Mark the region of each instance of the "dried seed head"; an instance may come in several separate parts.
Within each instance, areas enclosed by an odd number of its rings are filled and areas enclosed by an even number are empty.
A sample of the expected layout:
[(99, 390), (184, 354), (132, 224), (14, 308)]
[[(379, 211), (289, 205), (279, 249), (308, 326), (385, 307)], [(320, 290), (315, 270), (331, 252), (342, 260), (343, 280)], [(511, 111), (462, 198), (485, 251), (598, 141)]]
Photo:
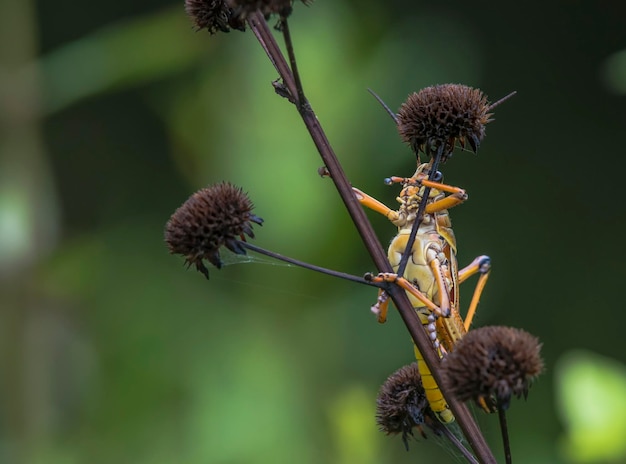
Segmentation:
[(451, 154), (457, 141), (463, 148), (467, 142), (475, 153), (485, 134), (485, 125), (491, 121), (487, 99), (480, 90), (458, 84), (445, 84), (425, 88), (418, 92), (410, 95), (402, 105), (397, 116), (399, 135), (408, 144), (417, 155), (421, 151), (429, 155), (438, 149), (442, 149), (442, 163)]
[(227, 182), (222, 182), (196, 192), (176, 210), (167, 223), (165, 229), (165, 240), (171, 253), (185, 256), (187, 265), (195, 264), (197, 270), (201, 272), (208, 278), (208, 271), (201, 260), (206, 259), (219, 269), (222, 265), (219, 253), (219, 247), (225, 246), (236, 254), (246, 254), (246, 250), (237, 239), (245, 240), (244, 233), (253, 239), (252, 222), (262, 225), (263, 220), (252, 213), (253, 205), (251, 201), (243, 190)]
[(185, 9), (187, 13), (193, 20), (198, 30), (206, 29), (209, 33), (213, 34), (219, 31), (224, 32), (228, 32), (232, 29), (243, 31), (245, 30), (245, 22), (233, 14), (233, 10), (227, 5), (225, 0), (185, 0)]
[(536, 337), (520, 329), (498, 326), (490, 326), (469, 331), (456, 345), (453, 351), (446, 356), (442, 364), (442, 373), (444, 384), (450, 392), (462, 401), (472, 400), (491, 402), (494, 397), (501, 408), (507, 409), (512, 395), (526, 397), (530, 386), (535, 377), (543, 371), (543, 362), (540, 356), (541, 345)]
[(388, 434), (401, 434), (406, 448), (408, 449), (408, 438), (413, 435), (413, 428), (417, 427), (421, 435), (426, 437), (422, 424), (428, 424), (436, 421), (427, 401), (416, 362), (399, 369), (390, 376), (381, 387), (377, 399), (376, 420), (380, 430)]

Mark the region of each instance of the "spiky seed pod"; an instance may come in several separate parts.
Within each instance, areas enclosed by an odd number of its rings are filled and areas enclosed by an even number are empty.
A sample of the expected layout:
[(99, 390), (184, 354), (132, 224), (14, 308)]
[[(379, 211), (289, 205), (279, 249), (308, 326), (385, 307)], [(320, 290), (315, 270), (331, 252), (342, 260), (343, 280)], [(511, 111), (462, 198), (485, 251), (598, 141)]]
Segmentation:
[(421, 425), (433, 422), (434, 416), (427, 401), (416, 362), (401, 368), (388, 377), (381, 387), (377, 397), (376, 420), (380, 430), (389, 435), (401, 434), (405, 446), (408, 450), (408, 438), (413, 435), (413, 428), (417, 427), (421, 435), (427, 437)]
[(198, 30), (206, 29), (209, 33), (213, 34), (219, 31), (224, 32), (228, 32), (232, 29), (243, 31), (245, 30), (245, 22), (237, 16), (233, 14), (233, 10), (227, 5), (225, 0), (185, 0), (185, 9), (187, 13), (193, 20)]
[(447, 355), (442, 363), (442, 373), (444, 386), (461, 401), (474, 400), (492, 402), (494, 398), (500, 407), (507, 409), (512, 395), (519, 397), (523, 395), (526, 398), (531, 382), (543, 371), (543, 362), (540, 356), (541, 345), (536, 337), (520, 329), (500, 326), (489, 326), (469, 331), (457, 344), (452, 352)]
[(402, 105), (397, 116), (399, 133), (401, 137), (417, 155), (421, 151), (429, 155), (442, 147), (442, 162), (450, 156), (457, 141), (463, 148), (467, 142), (475, 153), (485, 135), (485, 125), (491, 121), (487, 99), (480, 90), (458, 84), (444, 84), (425, 88), (416, 93), (411, 94)]
[(165, 240), (171, 254), (182, 254), (186, 259), (187, 265), (195, 264), (197, 270), (203, 273), (208, 280), (208, 270), (204, 265), (202, 260), (206, 259), (219, 269), (222, 265), (219, 253), (219, 247), (225, 246), (236, 254), (246, 254), (245, 248), (237, 239), (245, 240), (244, 233), (254, 239), (251, 222), (262, 225), (263, 220), (252, 213), (253, 205), (246, 193), (240, 188), (225, 181), (200, 190), (195, 193), (176, 210), (167, 223), (165, 229)]

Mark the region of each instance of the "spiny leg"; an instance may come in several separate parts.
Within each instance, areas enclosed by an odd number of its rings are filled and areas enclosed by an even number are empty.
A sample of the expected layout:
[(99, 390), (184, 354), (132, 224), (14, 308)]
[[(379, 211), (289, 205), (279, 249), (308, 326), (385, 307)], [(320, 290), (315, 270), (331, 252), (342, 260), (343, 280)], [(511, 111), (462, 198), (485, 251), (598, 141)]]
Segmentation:
[(371, 307), (371, 311), (377, 316), (377, 321), (380, 323), (385, 323), (387, 318), (389, 299), (388, 293), (381, 289), (379, 291), (376, 303)]

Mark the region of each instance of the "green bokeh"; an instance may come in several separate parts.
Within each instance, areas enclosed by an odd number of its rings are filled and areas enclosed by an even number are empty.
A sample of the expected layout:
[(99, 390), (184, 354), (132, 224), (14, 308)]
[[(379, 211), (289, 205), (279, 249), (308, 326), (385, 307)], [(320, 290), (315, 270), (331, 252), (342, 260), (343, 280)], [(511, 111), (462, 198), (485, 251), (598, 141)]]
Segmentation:
[(566, 432), (563, 438), (562, 447), (564, 455), (572, 461), (582, 463), (623, 462), (626, 458), (626, 444), (623, 439), (626, 434), (626, 366), (622, 363), (587, 352), (576, 351), (566, 354), (557, 366), (557, 388), (556, 395)]

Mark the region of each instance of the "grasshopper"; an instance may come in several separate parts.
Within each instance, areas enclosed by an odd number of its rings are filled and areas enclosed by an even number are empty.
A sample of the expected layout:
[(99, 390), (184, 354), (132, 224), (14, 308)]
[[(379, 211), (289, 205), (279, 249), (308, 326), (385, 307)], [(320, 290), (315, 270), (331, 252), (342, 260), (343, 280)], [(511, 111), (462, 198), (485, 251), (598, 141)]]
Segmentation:
[[(403, 188), (397, 200), (400, 204), (399, 210), (393, 210), (357, 188), (353, 188), (356, 197), (361, 204), (383, 215), (398, 228), (398, 233), (392, 240), (388, 249), (388, 257), (393, 269), (397, 270), (404, 252), (426, 188), (430, 189), (423, 217), (420, 223), (404, 275), (382, 273), (369, 278), (378, 282), (395, 282), (406, 290), (410, 301), (427, 331), (440, 358), (453, 349), (456, 342), (468, 331), (490, 272), (490, 257), (483, 255), (476, 258), (467, 266), (459, 270), (456, 258), (456, 241), (452, 227), (448, 209), (467, 201), (467, 195), (463, 189), (427, 179), (433, 164), (432, 162), (419, 164), (414, 175), (409, 178), (392, 177), (385, 180), (387, 184), (401, 183)], [(442, 423), (454, 422), (454, 417), (420, 352), (415, 345), (414, 349), (427, 399), (432, 410)], [(459, 313), (459, 285), (475, 274), (480, 275), (464, 320)], [(380, 290), (377, 302), (372, 308), (381, 323), (386, 320), (388, 302), (386, 293)]]

